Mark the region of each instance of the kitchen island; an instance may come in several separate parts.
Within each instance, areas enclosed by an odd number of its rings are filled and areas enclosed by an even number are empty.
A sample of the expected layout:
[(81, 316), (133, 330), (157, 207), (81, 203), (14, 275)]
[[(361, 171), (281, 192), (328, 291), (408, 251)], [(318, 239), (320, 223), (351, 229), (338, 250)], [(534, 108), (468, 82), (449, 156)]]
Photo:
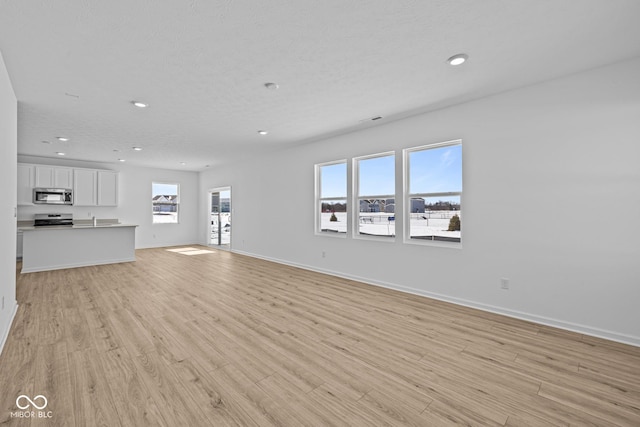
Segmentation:
[(41, 227), (20, 227), (23, 233), (22, 273), (26, 273), (62, 269), (104, 264), (118, 263), (135, 261), (135, 229), (137, 225), (118, 224), (61, 226)]

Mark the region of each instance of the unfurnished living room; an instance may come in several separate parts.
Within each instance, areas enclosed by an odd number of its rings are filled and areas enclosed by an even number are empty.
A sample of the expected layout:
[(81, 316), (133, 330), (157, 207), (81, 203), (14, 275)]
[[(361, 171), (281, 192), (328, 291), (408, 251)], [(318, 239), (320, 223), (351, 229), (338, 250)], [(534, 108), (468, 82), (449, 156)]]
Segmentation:
[(4, 188), (0, 214), (0, 425), (19, 426), (640, 426), (640, 105), (640, 2), (635, 0), (467, 0), (266, 1), (198, 0), (82, 1), (0, 0), (0, 178)]

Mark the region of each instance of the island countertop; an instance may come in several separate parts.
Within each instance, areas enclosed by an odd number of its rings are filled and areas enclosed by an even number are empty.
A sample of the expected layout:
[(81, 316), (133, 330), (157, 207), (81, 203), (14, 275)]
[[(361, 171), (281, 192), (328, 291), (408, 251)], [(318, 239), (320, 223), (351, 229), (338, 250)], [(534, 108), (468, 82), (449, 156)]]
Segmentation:
[(112, 223), (107, 224), (87, 225), (80, 224), (70, 226), (66, 225), (46, 226), (42, 226), (36, 227), (32, 225), (30, 226), (18, 226), (18, 231), (27, 231), (34, 230), (38, 231), (43, 230), (62, 230), (81, 229), (104, 228), (134, 227), (136, 227), (139, 225), (130, 224)]

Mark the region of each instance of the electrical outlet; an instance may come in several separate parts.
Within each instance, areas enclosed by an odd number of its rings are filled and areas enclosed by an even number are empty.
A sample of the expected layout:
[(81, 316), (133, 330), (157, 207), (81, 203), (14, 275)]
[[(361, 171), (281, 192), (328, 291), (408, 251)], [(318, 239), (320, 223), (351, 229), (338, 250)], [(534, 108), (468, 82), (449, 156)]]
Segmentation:
[(510, 282), (508, 278), (501, 278), (500, 281), (500, 285), (501, 289), (506, 290), (508, 290), (510, 285)]
[(322, 251), (322, 258), (326, 258), (326, 252), (324, 251)]

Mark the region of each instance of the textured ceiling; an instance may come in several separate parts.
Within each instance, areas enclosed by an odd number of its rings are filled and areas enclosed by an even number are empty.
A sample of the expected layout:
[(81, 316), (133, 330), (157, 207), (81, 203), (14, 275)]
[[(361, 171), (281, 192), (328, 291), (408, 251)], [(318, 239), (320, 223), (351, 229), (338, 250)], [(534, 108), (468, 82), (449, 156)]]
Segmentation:
[[(19, 102), (19, 154), (56, 157), (55, 152), (64, 151), (70, 159), (111, 162), (124, 157), (129, 164), (175, 169), (199, 170), (248, 154), (257, 155), (263, 150), (310, 142), (323, 136), (342, 133), (629, 58), (640, 56), (639, 0), (351, 0), (271, 0), (267, 1), (181, 0), (0, 0), (0, 47)], [(454, 69), (445, 62), (451, 54), (468, 53), (470, 61)], [(137, 109), (130, 104), (133, 99), (150, 103), (149, 109)], [(279, 83), (278, 91), (265, 89), (266, 81)], [(72, 138), (66, 143), (57, 142), (56, 135)], [(362, 120), (382, 115), (383, 119), (375, 122)], [(257, 134), (262, 128), (270, 132), (265, 137)], [(145, 148), (133, 153), (132, 145)]]

